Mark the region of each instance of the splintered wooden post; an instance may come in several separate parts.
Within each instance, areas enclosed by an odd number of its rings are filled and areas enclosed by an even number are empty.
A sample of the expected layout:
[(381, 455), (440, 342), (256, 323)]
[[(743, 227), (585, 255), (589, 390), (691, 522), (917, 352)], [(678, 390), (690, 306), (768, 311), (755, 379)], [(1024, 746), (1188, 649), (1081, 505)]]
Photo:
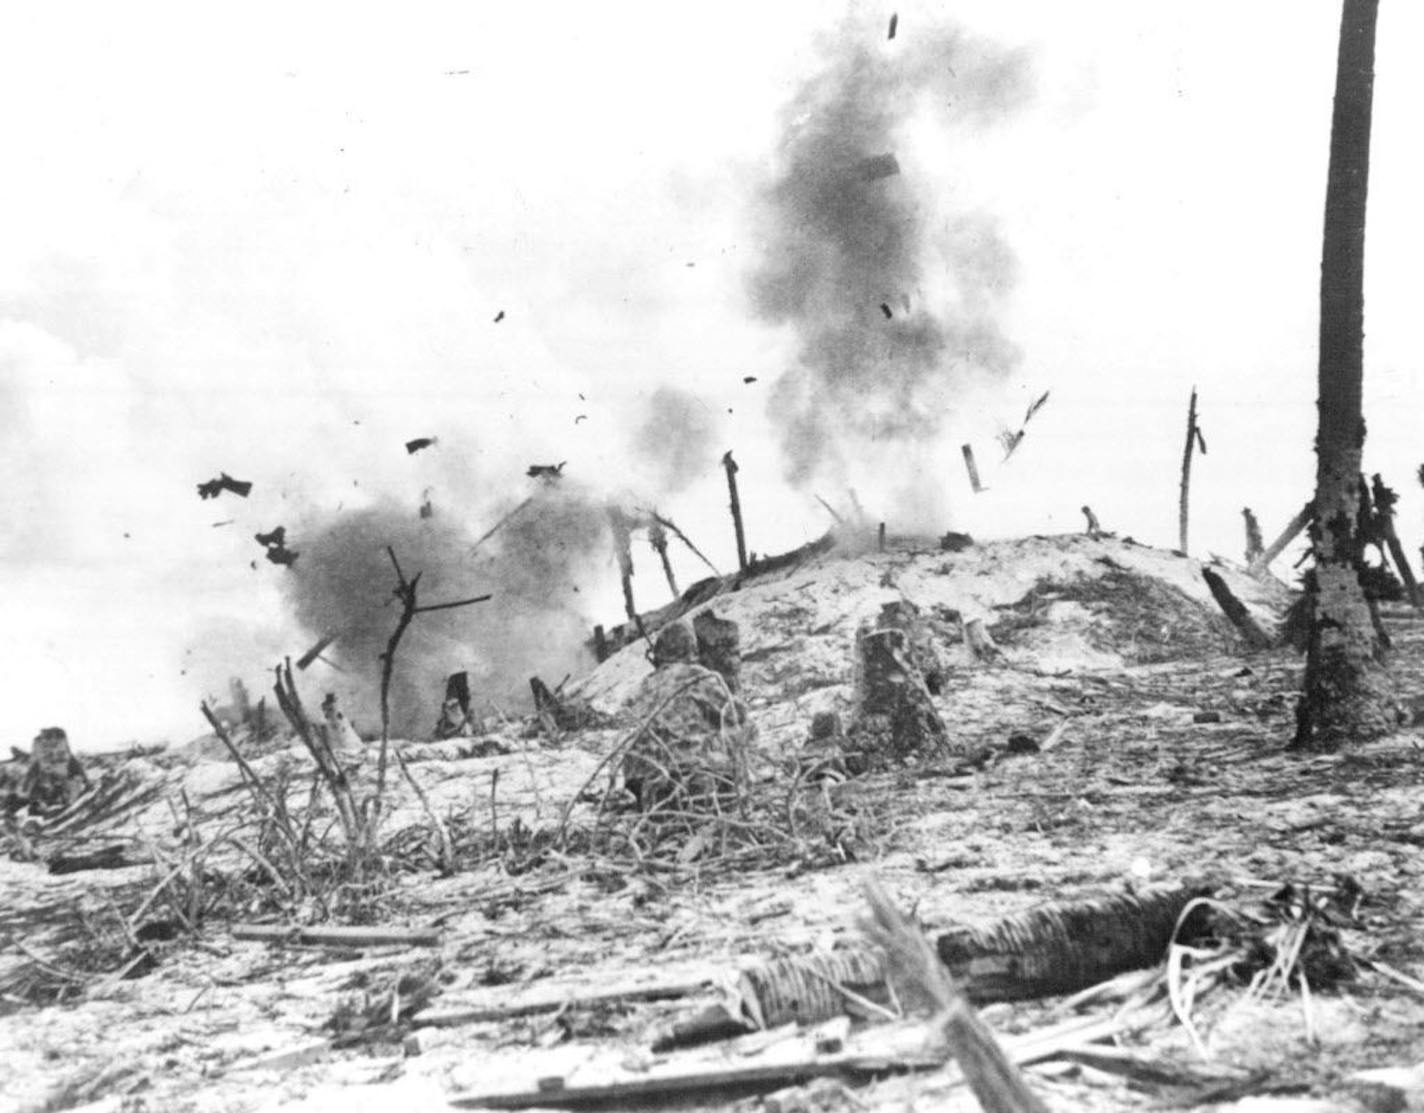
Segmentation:
[(747, 552), (736, 475), (739, 469), (732, 456), (732, 452), (728, 450), (724, 455), (723, 462), (727, 474), (730, 502), (730, 508), (734, 525), (739, 567), (742, 572), (748, 568)]
[(1244, 520), (1246, 535), (1246, 543), (1245, 558), (1246, 562), (1249, 566), (1260, 557), (1264, 551), (1263, 541), (1258, 520), (1250, 508), (1243, 508), (1242, 512)]
[(601, 663), (608, 658), (608, 645), (604, 627), (601, 624), (594, 627), (594, 640), (596, 660)]
[(630, 525), (625, 515), (616, 507), (610, 507), (608, 512), (620, 574), (620, 579), (626, 615), (630, 622), (637, 622), (637, 615), (632, 586), (633, 568)]
[(649, 527), (649, 539), (652, 546), (658, 554), (670, 591), (675, 599), (681, 595), (670, 561), (668, 553), (668, 544), (666, 531), (659, 520), (655, 517)]
[(1310, 520), (1313, 510), (1313, 502), (1308, 502), (1290, 522), (1275, 541), (1270, 545), (1260, 557), (1249, 566), (1248, 572), (1253, 575), (1258, 575), (1267, 570), (1268, 567), (1306, 527)]
[(1197, 423), (1197, 392), (1194, 386), (1190, 395), (1185, 446), (1182, 466), (1179, 505), (1179, 549), (1185, 555), (1188, 551), (1189, 494), (1191, 463), (1194, 452), (1198, 449), (1205, 455), (1206, 447)]
[(1102, 534), (1102, 530), (1099, 522), (1095, 514), (1089, 506), (1084, 505), (1081, 509), (1086, 519), (1086, 524), (1085, 531), (1089, 537), (1095, 540), (1100, 538)]
[(886, 526), (884, 522), (880, 522), (878, 529), (878, 551), (883, 553), (886, 548)]
[(972, 446), (967, 443), (962, 446), (962, 453), (971, 484), (975, 494), (983, 491), (973, 452)]
[(1397, 494), (1383, 483), (1381, 474), (1373, 475), (1371, 488), (1379, 527), (1394, 564), (1405, 586), (1407, 600), (1415, 609), (1421, 605), (1418, 586), (1394, 526), (1394, 505), (1398, 500)]

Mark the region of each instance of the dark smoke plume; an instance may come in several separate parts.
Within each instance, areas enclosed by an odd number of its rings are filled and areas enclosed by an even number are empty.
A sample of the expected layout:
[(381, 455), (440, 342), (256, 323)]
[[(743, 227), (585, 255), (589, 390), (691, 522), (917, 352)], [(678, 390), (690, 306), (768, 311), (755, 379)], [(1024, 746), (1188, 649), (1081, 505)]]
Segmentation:
[(824, 65), (789, 105), (776, 178), (761, 192), (759, 216), (764, 232), (762, 259), (751, 277), (751, 300), (763, 319), (793, 325), (800, 340), (799, 363), (780, 378), (771, 400), (771, 415), (780, 425), (790, 478), (798, 483), (839, 460), (847, 441), (928, 441), (940, 428), (955, 385), (977, 374), (1003, 375), (1014, 369), (1020, 355), (996, 322), (997, 308), (1014, 280), (1015, 259), (990, 216), (975, 212), (947, 213), (933, 204), (953, 183), (917, 180), (905, 157), (911, 119), (943, 121), (943, 130), (986, 127), (1013, 110), (1026, 96), (1027, 70), (1023, 57), (953, 34), (898, 39), (893, 50), (860, 28), (844, 27), (832, 44)]
[(677, 493), (717, 466), (718, 423), (713, 408), (695, 394), (670, 386), (661, 386), (648, 397), (640, 420), (633, 432), (632, 444), (637, 454), (656, 469), (654, 479), (659, 490), (668, 494)]
[(446, 515), (422, 518), (404, 506), (388, 503), (303, 524), (295, 533), (303, 554), (285, 585), (294, 614), (314, 639), (334, 631), (339, 637), (324, 654), (346, 673), (322, 675), (325, 688), (339, 690), (350, 717), (364, 735), (378, 732), (380, 659), (400, 612), (392, 592), (397, 580), (385, 547), (393, 548), (407, 577), (420, 573), (419, 601), (425, 605), (492, 592), (493, 599), (473, 606), (417, 615), (399, 646), (391, 690), (392, 730), (396, 737), (428, 737), (438, 713), (446, 675), (466, 669), (474, 675), (476, 708), (492, 702), (515, 715), (526, 709), (529, 675), (541, 674), (553, 684), (584, 663), (588, 621), (579, 611), (579, 581), (607, 560), (606, 515), (601, 506), (577, 493), (552, 489), (539, 494), (472, 555), (475, 533)]

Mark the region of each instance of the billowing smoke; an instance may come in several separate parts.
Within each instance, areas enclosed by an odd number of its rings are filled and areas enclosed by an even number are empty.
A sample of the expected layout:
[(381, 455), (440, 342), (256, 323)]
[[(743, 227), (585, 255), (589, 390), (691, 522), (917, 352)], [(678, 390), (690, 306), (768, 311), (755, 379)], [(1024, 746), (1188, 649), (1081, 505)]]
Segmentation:
[(931, 36), (922, 28), (891, 43), (858, 27), (841, 28), (821, 70), (807, 82), (788, 108), (777, 173), (759, 197), (764, 253), (750, 280), (753, 305), (765, 320), (793, 325), (799, 339), (799, 362), (778, 380), (769, 409), (780, 430), (790, 480), (800, 483), (823, 471), (843, 471), (847, 456), (873, 442), (926, 445), (943, 426), (956, 386), (978, 375), (1007, 375), (1020, 356), (997, 322), (997, 310), (1014, 280), (1015, 258), (991, 217), (979, 211), (948, 212), (943, 201), (955, 184), (914, 174), (914, 133), (982, 128), (1011, 112), (1026, 97), (1027, 71), (1022, 57), (954, 33)]
[(653, 468), (653, 480), (657, 489), (667, 494), (676, 494), (714, 467), (720, 454), (717, 450), (718, 424), (716, 412), (705, 400), (685, 390), (665, 385), (658, 388), (648, 397), (640, 418), (633, 431), (632, 444), (637, 454)]
[(300, 555), (285, 582), (292, 611), (314, 640), (330, 633), (338, 636), (322, 656), (342, 671), (335, 674), (319, 663), (311, 672), (326, 690), (338, 690), (351, 718), (365, 735), (378, 732), (380, 660), (400, 614), (390, 547), (408, 580), (419, 574), (418, 601), (421, 606), (492, 594), (488, 602), (416, 615), (399, 646), (391, 689), (391, 721), (394, 736), (428, 737), (439, 710), (446, 675), (461, 670), (471, 671), (477, 707), (494, 704), (516, 715), (525, 711), (529, 676), (539, 674), (553, 684), (585, 662), (589, 620), (579, 609), (582, 582), (607, 563), (606, 513), (596, 500), (552, 486), (523, 503), (503, 506), (493, 519), (506, 518), (500, 529), (476, 549), (476, 535), (444, 513), (422, 518), (407, 507), (387, 502), (363, 510), (339, 512), (295, 528), (288, 542)]

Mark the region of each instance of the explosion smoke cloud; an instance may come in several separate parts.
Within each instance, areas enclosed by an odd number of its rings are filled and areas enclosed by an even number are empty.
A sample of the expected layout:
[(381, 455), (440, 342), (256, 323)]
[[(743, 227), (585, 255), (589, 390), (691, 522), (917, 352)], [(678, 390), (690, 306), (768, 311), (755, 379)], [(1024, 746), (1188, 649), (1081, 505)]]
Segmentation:
[(920, 112), (949, 113), (944, 125), (988, 126), (1011, 112), (1026, 98), (1027, 70), (1023, 57), (955, 34), (917, 36), (914, 46), (889, 50), (859, 28), (842, 27), (824, 63), (789, 105), (778, 173), (759, 197), (764, 254), (750, 281), (751, 301), (761, 318), (793, 326), (800, 340), (799, 362), (778, 381), (769, 408), (779, 427), (790, 480), (801, 483), (840, 464), (852, 441), (925, 442), (942, 428), (950, 390), (970, 374), (1005, 375), (1015, 367), (1020, 353), (1000, 329), (996, 311), (1014, 279), (1015, 259), (992, 218), (980, 212), (938, 213), (928, 193), (944, 183), (913, 182), (913, 174), (866, 173), (866, 166), (890, 165), (887, 153), (904, 145), (907, 126)]
[(394, 502), (318, 517), (293, 530), (304, 553), (284, 585), (293, 614), (314, 638), (334, 631), (339, 636), (325, 655), (346, 672), (325, 685), (338, 689), (354, 723), (367, 736), (378, 730), (380, 660), (399, 614), (393, 591), (396, 581), (386, 546), (394, 550), (407, 577), (420, 573), (419, 600), (424, 605), (490, 592), (493, 599), (472, 607), (418, 615), (398, 650), (391, 691), (392, 730), (396, 737), (427, 737), (434, 722), (447, 674), (468, 669), (477, 679), (476, 703), (492, 702), (517, 713), (528, 700), (527, 679), (539, 673), (556, 681), (585, 662), (588, 619), (579, 609), (579, 582), (607, 561), (606, 516), (600, 503), (580, 491), (552, 489), (541, 493), (472, 557), (473, 535), (447, 516), (422, 517)]
[(648, 398), (640, 421), (634, 430), (632, 445), (639, 456), (654, 467), (656, 485), (663, 493), (674, 494), (683, 490), (692, 482), (715, 467), (717, 457), (716, 444), (719, 425), (710, 406), (696, 395), (676, 387), (664, 385), (657, 388)]

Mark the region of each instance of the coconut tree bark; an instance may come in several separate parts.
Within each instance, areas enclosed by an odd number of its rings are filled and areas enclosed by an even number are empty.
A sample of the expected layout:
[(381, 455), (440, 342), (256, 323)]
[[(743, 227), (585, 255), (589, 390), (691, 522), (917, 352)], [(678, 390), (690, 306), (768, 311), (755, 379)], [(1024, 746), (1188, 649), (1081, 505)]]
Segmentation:
[(1378, 0), (1344, 0), (1332, 121), (1323, 238), (1318, 383), (1317, 481), (1311, 535), (1314, 568), (1310, 578), (1311, 616), (1304, 689), (1297, 711), (1296, 747), (1328, 748), (1385, 734), (1396, 724), (1392, 688), (1359, 574), (1363, 561), (1364, 540), (1359, 533), (1357, 517), (1365, 426), (1362, 410), (1363, 334), (1363, 274), (1375, 40)]

